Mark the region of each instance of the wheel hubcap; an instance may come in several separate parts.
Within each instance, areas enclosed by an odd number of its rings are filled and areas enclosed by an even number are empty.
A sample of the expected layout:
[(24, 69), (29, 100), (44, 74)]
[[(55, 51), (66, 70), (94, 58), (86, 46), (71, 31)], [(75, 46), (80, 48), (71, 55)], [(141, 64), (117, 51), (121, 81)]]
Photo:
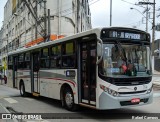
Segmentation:
[(65, 99), (66, 103), (67, 106), (70, 107), (73, 105), (73, 98), (71, 93), (66, 93)]

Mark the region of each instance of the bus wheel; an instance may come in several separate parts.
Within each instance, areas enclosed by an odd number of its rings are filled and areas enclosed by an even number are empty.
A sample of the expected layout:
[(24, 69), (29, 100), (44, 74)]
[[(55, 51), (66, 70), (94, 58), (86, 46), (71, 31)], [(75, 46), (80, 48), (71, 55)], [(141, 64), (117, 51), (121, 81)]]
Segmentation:
[(25, 87), (23, 82), (21, 82), (20, 85), (20, 95), (24, 97), (26, 96)]
[(65, 108), (70, 111), (75, 111), (77, 108), (77, 106), (74, 102), (74, 98), (72, 90), (68, 87), (66, 87), (63, 94), (63, 97)]

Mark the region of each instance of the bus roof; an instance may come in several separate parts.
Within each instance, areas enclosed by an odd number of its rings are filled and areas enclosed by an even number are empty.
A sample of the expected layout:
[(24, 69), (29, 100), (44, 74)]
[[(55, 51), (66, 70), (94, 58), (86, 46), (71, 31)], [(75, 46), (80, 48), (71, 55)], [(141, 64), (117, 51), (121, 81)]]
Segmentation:
[(54, 44), (64, 42), (68, 40), (72, 40), (77, 38), (84, 37), (91, 34), (96, 34), (98, 38), (99, 37), (100, 39), (100, 34), (102, 29), (122, 29), (129, 30), (129, 29), (134, 31), (138, 31), (143, 33), (147, 33), (144, 31), (132, 28), (124, 27), (106, 27), (104, 28), (97, 28), (91, 29), (87, 31), (79, 33), (69, 36), (67, 36), (63, 38), (55, 40), (53, 40), (46, 42), (45, 41), (39, 44), (33, 45), (35, 46), (27, 47), (19, 48), (16, 50), (8, 53), (8, 55), (12, 55), (17, 54), (24, 52), (25, 52), (36, 49), (43, 47), (44, 47)]
[[(33, 46), (29, 47), (25, 47), (19, 48), (14, 51), (8, 53), (8, 55), (12, 55), (17, 54), (23, 52), (25, 52), (36, 49), (47, 46), (58, 43), (64, 42), (69, 40), (73, 40), (77, 38), (83, 37), (88, 35), (100, 32), (102, 30), (100, 28), (96, 28), (94, 29), (93, 29), (83, 32), (69, 36), (67, 36), (63, 38), (55, 40), (53, 40), (45, 42), (45, 41), (39, 44), (37, 44)], [(97, 35), (101, 35), (99, 34), (101, 33), (97, 34)]]

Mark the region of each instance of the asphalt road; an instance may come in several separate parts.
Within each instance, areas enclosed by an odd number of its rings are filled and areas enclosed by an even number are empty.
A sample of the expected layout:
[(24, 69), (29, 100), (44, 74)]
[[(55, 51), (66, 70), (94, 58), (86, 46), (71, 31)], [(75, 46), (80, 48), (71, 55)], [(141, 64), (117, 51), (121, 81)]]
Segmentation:
[[(150, 122), (153, 121), (157, 122), (160, 120), (141, 120), (140, 118), (137, 120), (131, 118), (133, 118), (139, 116), (155, 116), (158, 114), (160, 117), (160, 88), (158, 87), (154, 87), (154, 99), (153, 103), (149, 105), (127, 108), (111, 110), (99, 111), (86, 108), (80, 107), (80, 110), (76, 112), (70, 112), (61, 107), (61, 105), (60, 101), (55, 100), (42, 97), (38, 98), (30, 96), (31, 97), (25, 97), (25, 98), (20, 96), (19, 91), (14, 89), (3, 86), (0, 86), (0, 102), (4, 107), (9, 108), (13, 108), (13, 110), (9, 109), (7, 110), (12, 111), (13, 111), (25, 113), (48, 113), (54, 113), (49, 115), (50, 116), (55, 115), (53, 116), (57, 116), (58, 119), (52, 119), (40, 121), (43, 122), (92, 122), (100, 122), (98, 121), (105, 122), (124, 122), (133, 121), (131, 122), (138, 121), (146, 121)], [(156, 114), (149, 114), (149, 115), (146, 113), (158, 113)], [(33, 121), (28, 121), (31, 122), (35, 122)], [(58, 117), (61, 116), (62, 118)], [(126, 119), (123, 118), (128, 118)]]

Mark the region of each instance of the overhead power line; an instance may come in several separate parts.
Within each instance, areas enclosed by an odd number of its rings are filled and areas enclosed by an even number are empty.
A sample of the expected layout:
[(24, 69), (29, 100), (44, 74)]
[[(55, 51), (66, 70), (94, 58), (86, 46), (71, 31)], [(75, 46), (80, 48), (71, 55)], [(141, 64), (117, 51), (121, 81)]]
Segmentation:
[[(136, 6), (138, 5), (133, 3), (132, 3), (125, 0), (121, 0), (121, 1), (132, 5)], [(137, 6), (140, 7), (144, 8), (146, 7), (141, 6)]]

